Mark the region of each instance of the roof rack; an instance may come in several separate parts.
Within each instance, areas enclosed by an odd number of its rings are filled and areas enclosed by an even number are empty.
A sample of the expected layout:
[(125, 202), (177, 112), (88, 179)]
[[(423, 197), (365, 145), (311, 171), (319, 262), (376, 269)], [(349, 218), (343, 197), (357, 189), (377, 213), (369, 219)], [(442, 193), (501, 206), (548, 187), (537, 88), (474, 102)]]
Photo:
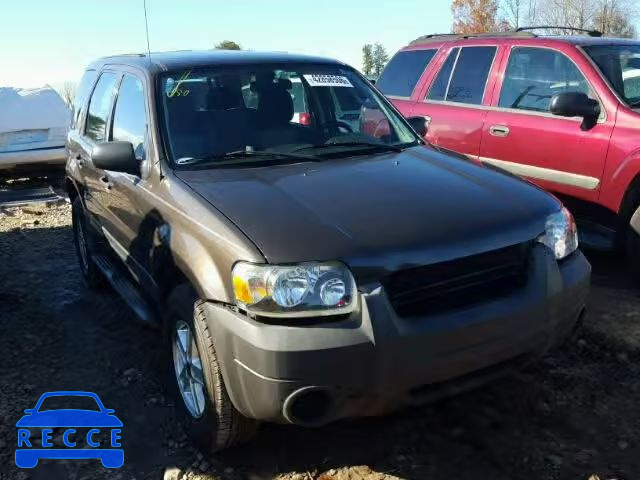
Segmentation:
[(505, 32), (489, 32), (466, 34), (447, 33), (435, 34), (430, 34), (419, 37), (412, 41), (410, 45), (425, 43), (431, 41), (436, 41), (445, 39), (449, 39), (453, 40), (457, 39), (478, 38), (512, 37), (536, 37), (537, 35), (528, 31), (507, 31)]
[(558, 30), (567, 30), (585, 33), (589, 36), (594, 37), (603, 37), (602, 31), (592, 30), (571, 27), (553, 26), (531, 26), (529, 27), (520, 27), (514, 30), (502, 32), (490, 32), (466, 34), (446, 33), (430, 34), (419, 37), (409, 43), (411, 45), (426, 43), (431, 41), (467, 39), (470, 38), (484, 38), (507, 37), (538, 37), (532, 30), (547, 30), (551, 29)]
[(580, 28), (560, 26), (532, 26), (528, 27), (520, 27), (515, 30), (517, 32), (545, 29), (546, 30), (554, 29), (555, 30), (566, 30), (580, 32), (585, 33), (591, 37), (602, 37), (603, 33), (597, 30), (592, 30)]

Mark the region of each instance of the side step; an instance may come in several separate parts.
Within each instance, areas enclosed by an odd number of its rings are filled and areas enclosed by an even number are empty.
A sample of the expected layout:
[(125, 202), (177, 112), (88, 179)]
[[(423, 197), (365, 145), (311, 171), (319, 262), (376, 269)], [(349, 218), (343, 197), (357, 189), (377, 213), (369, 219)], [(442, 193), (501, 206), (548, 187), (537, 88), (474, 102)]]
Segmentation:
[(157, 326), (158, 324), (156, 316), (151, 308), (137, 287), (135, 287), (125, 274), (121, 272), (121, 268), (117, 265), (108, 257), (104, 255), (94, 255), (93, 260), (96, 265), (109, 283), (142, 322), (149, 326)]

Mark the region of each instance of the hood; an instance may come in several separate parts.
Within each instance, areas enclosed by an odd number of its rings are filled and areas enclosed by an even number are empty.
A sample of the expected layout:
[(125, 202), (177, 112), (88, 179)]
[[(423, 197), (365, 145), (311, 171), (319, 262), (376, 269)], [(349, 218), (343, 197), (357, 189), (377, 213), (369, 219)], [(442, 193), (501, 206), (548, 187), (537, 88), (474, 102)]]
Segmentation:
[(233, 222), (253, 241), (270, 263), (288, 263), (317, 260), (339, 260), (348, 264), (357, 276), (379, 276), (380, 270), (390, 271), (439, 262), (500, 248), (533, 239), (543, 232), (546, 216), (560, 208), (556, 200), (533, 185), (512, 177), (436, 151), (428, 147), (416, 147), (397, 153), (328, 160), (323, 162), (276, 166), (177, 171), (176, 175)]

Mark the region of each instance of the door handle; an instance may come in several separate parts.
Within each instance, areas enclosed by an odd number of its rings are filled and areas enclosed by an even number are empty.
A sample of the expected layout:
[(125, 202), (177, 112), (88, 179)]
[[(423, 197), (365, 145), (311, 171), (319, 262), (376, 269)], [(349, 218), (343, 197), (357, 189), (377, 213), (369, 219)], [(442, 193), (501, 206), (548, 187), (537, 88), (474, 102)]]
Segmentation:
[(113, 186), (113, 185), (108, 176), (106, 174), (100, 177), (100, 180), (104, 185), (107, 190), (110, 190)]
[(489, 130), (490, 134), (497, 137), (504, 137), (508, 136), (510, 131), (508, 127), (503, 125), (492, 125)]

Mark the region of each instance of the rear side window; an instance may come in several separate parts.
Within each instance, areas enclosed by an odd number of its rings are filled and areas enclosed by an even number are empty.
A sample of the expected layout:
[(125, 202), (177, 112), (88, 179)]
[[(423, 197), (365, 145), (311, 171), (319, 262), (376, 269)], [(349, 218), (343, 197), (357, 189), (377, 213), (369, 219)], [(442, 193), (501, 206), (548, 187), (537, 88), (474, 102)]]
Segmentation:
[(450, 79), (454, 64), (457, 58), (459, 51), (458, 47), (451, 51), (441, 69), (430, 88), (427, 98), (431, 100), (436, 100), (441, 101), (445, 100)]
[[(478, 105), (482, 103), (488, 77), (497, 48), (492, 46), (483, 47), (466, 47), (459, 49), (453, 60), (455, 52), (451, 53), (434, 84), (428, 98), (434, 100), (445, 100), (451, 102)], [(442, 94), (442, 86), (448, 70), (452, 70), (444, 94)]]
[(376, 85), (385, 95), (405, 97), (410, 97), (419, 79), (427, 66), (434, 56), (437, 50), (436, 49), (424, 50), (401, 51), (393, 57), (382, 73)]
[(589, 86), (585, 78), (572, 61), (563, 54), (553, 50), (541, 48), (521, 47), (512, 50), (507, 67), (500, 95), (499, 107), (505, 108), (544, 112), (548, 112), (553, 95), (566, 92), (580, 92), (592, 96)]
[(103, 142), (106, 138), (106, 126), (108, 117), (110, 112), (115, 89), (115, 85), (118, 77), (114, 72), (105, 72), (100, 77), (97, 83), (90, 100), (87, 119), (85, 129), (85, 135), (97, 142)]
[(71, 128), (78, 128), (80, 119), (84, 110), (92, 87), (97, 76), (97, 70), (87, 70), (84, 74), (76, 90), (73, 104), (73, 108)]
[(138, 79), (130, 75), (125, 74), (118, 90), (118, 95), (114, 112), (112, 132), (112, 140), (119, 141), (126, 141), (132, 143), (136, 158), (143, 161), (145, 157), (144, 143), (147, 124), (145, 100), (143, 87), (143, 83)]

